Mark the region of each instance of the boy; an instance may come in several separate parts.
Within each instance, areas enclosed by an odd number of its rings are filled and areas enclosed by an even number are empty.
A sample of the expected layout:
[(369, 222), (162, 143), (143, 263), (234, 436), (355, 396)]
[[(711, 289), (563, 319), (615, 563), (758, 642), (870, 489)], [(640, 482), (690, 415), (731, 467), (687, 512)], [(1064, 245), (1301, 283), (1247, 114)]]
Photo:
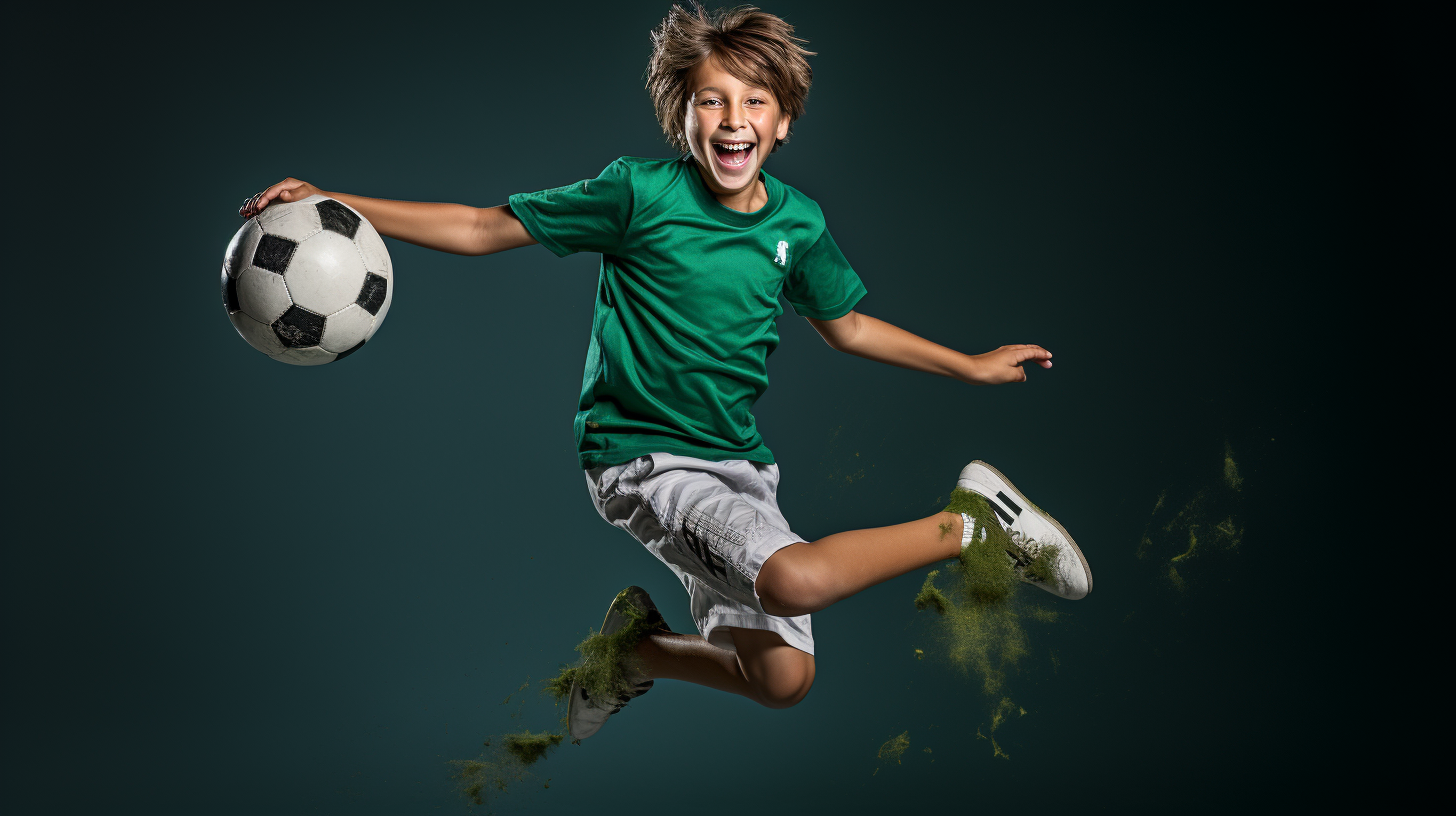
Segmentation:
[(1082, 598), (1091, 588), (1091, 571), (1070, 536), (991, 467), (974, 461), (960, 475), (957, 492), (983, 504), (953, 506), (931, 517), (890, 527), (844, 532), (809, 543), (791, 532), (775, 501), (780, 471), (757, 431), (750, 407), (767, 387), (766, 359), (776, 346), (780, 292), (835, 350), (982, 385), (1024, 381), (1027, 361), (1050, 369), (1051, 352), (1034, 345), (1005, 346), (978, 356), (963, 355), (853, 310), (867, 290), (833, 242), (816, 203), (761, 170), (768, 156), (788, 139), (808, 93), (812, 73), (791, 25), (748, 6), (711, 14), (674, 7), (653, 34), (647, 84), (666, 137), (685, 154), (678, 160), (618, 159), (596, 179), (537, 193), (512, 195), (507, 205), (483, 210), (451, 204), (397, 202), (326, 192), (291, 178), (246, 201), (239, 214), (250, 218), (276, 199), (287, 202), (323, 193), (356, 208), (384, 235), (439, 250), (479, 256), (540, 242), (558, 256), (585, 250), (602, 254), (598, 299), (575, 428), (581, 465), (595, 506), (605, 520), (631, 533), (684, 582), (699, 635), (670, 633), (643, 591), (631, 587), (614, 599), (602, 631), (608, 635), (635, 621), (644, 634), (617, 669), (627, 679), (609, 696), (573, 684), (567, 715), (573, 738), (586, 738), (657, 678), (679, 679), (739, 694), (771, 708), (789, 707), (803, 699), (815, 678), (810, 614), (879, 582), (955, 556), (973, 543), (989, 541), (1016, 576), (1065, 598)]

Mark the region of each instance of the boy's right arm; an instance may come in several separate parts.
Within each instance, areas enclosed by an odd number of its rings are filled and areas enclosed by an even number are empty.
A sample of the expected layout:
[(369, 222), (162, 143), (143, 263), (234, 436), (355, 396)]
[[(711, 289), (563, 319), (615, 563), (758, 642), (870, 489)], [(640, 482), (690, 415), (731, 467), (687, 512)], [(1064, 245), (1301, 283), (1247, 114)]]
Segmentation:
[(463, 255), (484, 255), (537, 243), (507, 205), (481, 209), (458, 204), (396, 201), (322, 191), (307, 182), (289, 178), (248, 199), (238, 212), (246, 219), (256, 215), (275, 200), (284, 202), (299, 201), (315, 193), (339, 200), (361, 213), (380, 234), (432, 249)]

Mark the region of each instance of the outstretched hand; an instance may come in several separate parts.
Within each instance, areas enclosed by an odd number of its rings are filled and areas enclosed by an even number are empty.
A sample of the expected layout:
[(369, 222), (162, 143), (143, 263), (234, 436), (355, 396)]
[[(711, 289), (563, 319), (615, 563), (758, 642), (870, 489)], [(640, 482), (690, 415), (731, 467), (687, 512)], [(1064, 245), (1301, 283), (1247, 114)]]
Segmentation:
[(239, 209), (239, 215), (245, 218), (250, 218), (258, 214), (275, 199), (286, 203), (302, 200), (312, 195), (323, 194), (321, 190), (306, 182), (292, 178), (288, 178), (247, 199)]
[(1027, 377), (1022, 364), (1029, 362), (1034, 362), (1047, 370), (1052, 367), (1051, 352), (1037, 345), (1032, 344), (1005, 345), (995, 350), (973, 357), (977, 364), (977, 381), (983, 384), (997, 384), (1026, 381)]

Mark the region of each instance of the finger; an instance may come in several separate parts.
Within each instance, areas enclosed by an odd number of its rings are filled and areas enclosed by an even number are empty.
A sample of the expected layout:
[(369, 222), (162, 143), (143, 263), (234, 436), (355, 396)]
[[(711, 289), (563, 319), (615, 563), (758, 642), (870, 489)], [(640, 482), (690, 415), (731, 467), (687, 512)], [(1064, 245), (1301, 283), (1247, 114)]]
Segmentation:
[(275, 199), (285, 202), (290, 202), (298, 199), (298, 189), (304, 186), (303, 182), (290, 179), (274, 185), (267, 190), (265, 195), (264, 204)]
[(271, 201), (277, 196), (284, 183), (280, 182), (258, 193), (253, 197), (253, 201), (251, 207), (251, 211), (255, 214), (266, 208)]
[(1049, 358), (1053, 355), (1050, 351), (1036, 344), (1017, 344), (1001, 347), (1005, 350), (1014, 352), (1018, 361), (1034, 358), (1021, 355), (1029, 352), (1034, 354), (1039, 358)]
[(265, 206), (276, 197), (283, 188), (285, 182), (281, 182), (270, 186), (257, 194), (257, 200), (256, 205)]

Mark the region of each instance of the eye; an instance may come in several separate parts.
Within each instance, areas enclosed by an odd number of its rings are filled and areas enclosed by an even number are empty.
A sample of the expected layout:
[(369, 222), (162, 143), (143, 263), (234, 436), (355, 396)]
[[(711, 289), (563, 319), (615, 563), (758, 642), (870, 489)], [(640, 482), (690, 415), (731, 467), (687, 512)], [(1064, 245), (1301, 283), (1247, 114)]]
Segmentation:
[(722, 103), (716, 98), (709, 98), (699, 101), (699, 106), (705, 106), (710, 107), (718, 105)]
[(764, 100), (754, 97), (756, 98), (751, 98), (747, 100), (749, 104), (766, 104)]

